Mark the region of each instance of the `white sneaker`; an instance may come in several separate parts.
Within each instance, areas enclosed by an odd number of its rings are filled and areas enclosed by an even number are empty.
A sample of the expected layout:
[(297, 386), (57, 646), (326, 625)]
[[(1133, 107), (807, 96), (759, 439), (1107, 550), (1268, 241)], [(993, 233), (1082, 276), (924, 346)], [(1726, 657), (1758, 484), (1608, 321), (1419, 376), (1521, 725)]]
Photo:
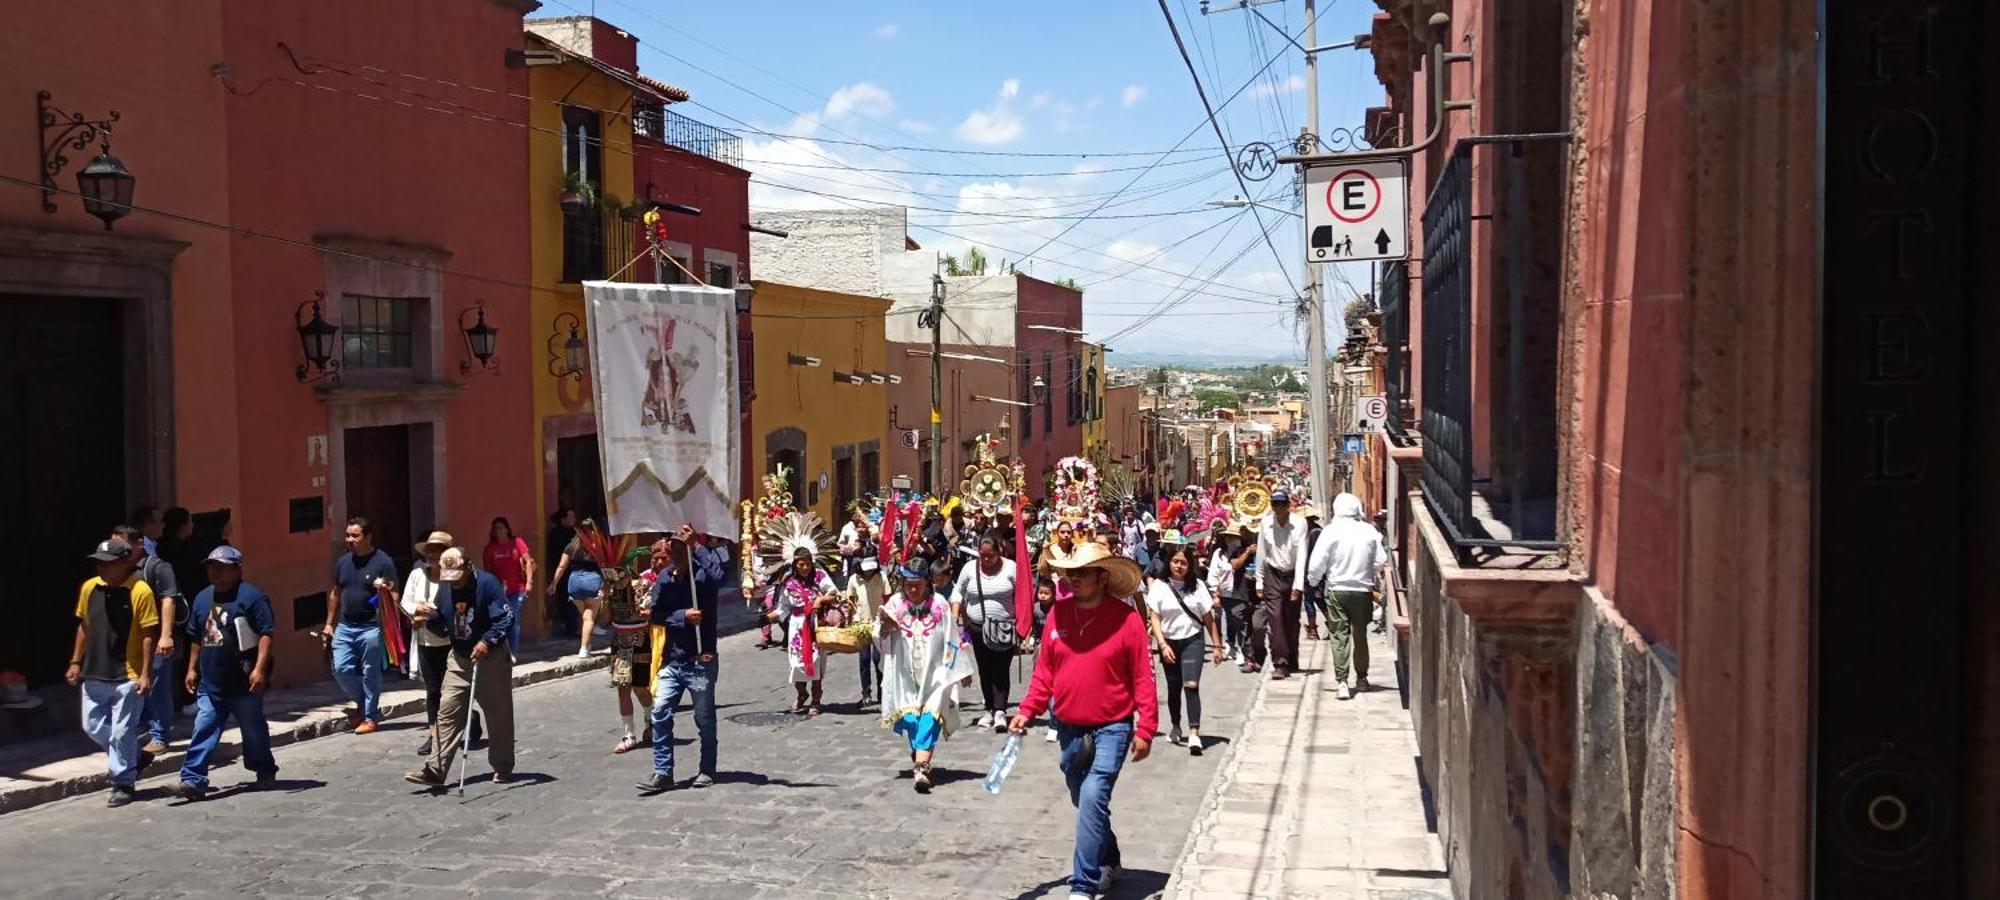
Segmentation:
[(1351, 699), (1351, 693), (1349, 687), (1345, 682), (1337, 683), (1335, 691), (1337, 699), (1342, 700), (1347, 700)]
[(581, 659), (588, 659), (591, 655), (589, 650), (585, 649), (581, 649), (576, 653), (576, 658)]
[(987, 712), (980, 715), (973, 723), (973, 728), (983, 730), (991, 726), (991, 713)]
[(1051, 726), (1045, 729), (1044, 741), (1047, 743), (1056, 743), (1058, 739), (1057, 734)]

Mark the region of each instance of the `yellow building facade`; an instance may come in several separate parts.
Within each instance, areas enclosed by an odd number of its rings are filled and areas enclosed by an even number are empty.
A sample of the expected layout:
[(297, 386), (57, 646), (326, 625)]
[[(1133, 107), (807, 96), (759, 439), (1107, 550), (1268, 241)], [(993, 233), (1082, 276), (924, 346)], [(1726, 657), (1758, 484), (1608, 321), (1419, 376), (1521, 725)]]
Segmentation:
[[(530, 66), (529, 191), (533, 296), (535, 445), (541, 473), (536, 534), (547, 533), (549, 514), (566, 507), (603, 520), (605, 507), (588, 360), (588, 335), (581, 282), (607, 278), (626, 265), (641, 244), (628, 206), (633, 198), (633, 110), (636, 94), (650, 89), (610, 67), (530, 33), (529, 48), (550, 53), (561, 62)], [(578, 199), (578, 184), (589, 185)]]
[(1084, 457), (1093, 461), (1102, 471), (1107, 461), (1107, 434), (1104, 421), (1105, 361), (1105, 349), (1103, 345), (1079, 340), (1078, 389), (1081, 393), (1081, 422)]
[(887, 432), (888, 386), (885, 321), (889, 300), (756, 280), (751, 308), (756, 330), (755, 393), (751, 418), (757, 434), (747, 436), (766, 474), (783, 465), (792, 471), (791, 491), (800, 508), (814, 511), (833, 529), (846, 520), (846, 504), (882, 487), (882, 443)]

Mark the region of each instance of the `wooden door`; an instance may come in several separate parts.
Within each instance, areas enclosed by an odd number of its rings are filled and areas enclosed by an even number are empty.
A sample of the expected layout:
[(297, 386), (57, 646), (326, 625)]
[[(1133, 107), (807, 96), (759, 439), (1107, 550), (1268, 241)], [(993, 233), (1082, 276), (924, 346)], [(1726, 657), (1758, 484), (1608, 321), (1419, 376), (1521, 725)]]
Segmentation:
[(394, 425), (345, 429), (344, 440), (347, 515), (366, 517), (372, 526), (375, 543), (397, 561), (400, 571), (407, 570), (414, 558), (411, 493), (410, 426)]

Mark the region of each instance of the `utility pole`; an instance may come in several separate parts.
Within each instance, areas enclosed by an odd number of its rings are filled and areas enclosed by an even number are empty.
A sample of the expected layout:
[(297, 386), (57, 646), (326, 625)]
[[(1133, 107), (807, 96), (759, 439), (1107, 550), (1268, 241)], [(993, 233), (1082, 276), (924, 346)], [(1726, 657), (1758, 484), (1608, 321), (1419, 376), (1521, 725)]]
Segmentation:
[[(1330, 443), (1328, 424), (1333, 411), (1328, 390), (1327, 356), (1323, 281), (1318, 266), (1308, 260), (1304, 265), (1307, 284), (1306, 302), (1308, 375), (1308, 404), (1307, 419), (1310, 448), (1310, 482), (1314, 502), (1324, 509), (1332, 500), (1329, 487)], [(1304, 29), (1302, 46), (1255, 8), (1281, 0), (1248, 0), (1211, 10), (1209, 0), (1202, 0), (1201, 10), (1204, 15), (1240, 9), (1252, 12), (1301, 50), (1305, 58), (1306, 119), (1301, 134), (1317, 143), (1319, 128), (1318, 77), (1317, 56), (1320, 51), (1355, 46), (1355, 41), (1322, 47), (1317, 44), (1317, 17), (1315, 0), (1304, 0)], [(1310, 236), (1301, 219), (1301, 247), (1306, 246)]]
[(945, 282), (941, 275), (933, 273), (931, 303), (927, 314), (931, 335), (931, 357), (930, 446), (927, 491), (935, 495), (938, 491), (938, 484), (942, 477), (941, 454), (941, 327), (945, 295)]

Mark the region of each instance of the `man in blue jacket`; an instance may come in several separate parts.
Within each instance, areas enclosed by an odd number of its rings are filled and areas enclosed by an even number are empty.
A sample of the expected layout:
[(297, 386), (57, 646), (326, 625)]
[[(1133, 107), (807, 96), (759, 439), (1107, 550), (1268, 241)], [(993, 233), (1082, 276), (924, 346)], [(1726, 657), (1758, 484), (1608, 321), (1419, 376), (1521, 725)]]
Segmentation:
[(512, 606), (500, 581), (490, 573), (473, 570), (462, 547), (452, 547), (439, 556), (439, 587), (436, 609), (418, 624), (452, 640), (438, 711), (439, 738), (432, 750), (430, 761), (421, 769), (404, 776), (409, 782), (430, 787), (443, 787), (466, 726), (468, 708), (475, 696), (484, 716), (488, 741), (487, 757), (495, 784), (512, 780), (515, 757), (511, 670), (512, 654), (507, 642), (513, 619)]
[(186, 688), (196, 696), (196, 716), (193, 733), (180, 775), (180, 793), (189, 800), (201, 800), (209, 791), (209, 761), (229, 720), (234, 717), (240, 732), (244, 766), (254, 773), (257, 787), (275, 782), (277, 768), (263, 706), (263, 693), (268, 681), (275, 621), (267, 596), (242, 579), (243, 556), (237, 548), (223, 544), (205, 557), (208, 586), (197, 594), (189, 611), (185, 633), (191, 649), (185, 677)]
[(721, 555), (699, 543), (691, 528), (685, 526), (671, 539), (655, 543), (654, 552), (668, 555), (668, 568), (656, 581), (651, 608), (651, 623), (665, 630), (664, 646), (658, 650), (659, 669), (651, 712), (655, 769), (650, 777), (636, 786), (644, 795), (654, 795), (674, 788), (674, 712), (683, 695), (691, 692), (694, 717), (699, 734), (699, 771), (689, 786), (704, 787), (712, 785), (717, 764), (717, 747), (714, 687), (718, 670), (716, 626), (717, 594), (726, 577)]

